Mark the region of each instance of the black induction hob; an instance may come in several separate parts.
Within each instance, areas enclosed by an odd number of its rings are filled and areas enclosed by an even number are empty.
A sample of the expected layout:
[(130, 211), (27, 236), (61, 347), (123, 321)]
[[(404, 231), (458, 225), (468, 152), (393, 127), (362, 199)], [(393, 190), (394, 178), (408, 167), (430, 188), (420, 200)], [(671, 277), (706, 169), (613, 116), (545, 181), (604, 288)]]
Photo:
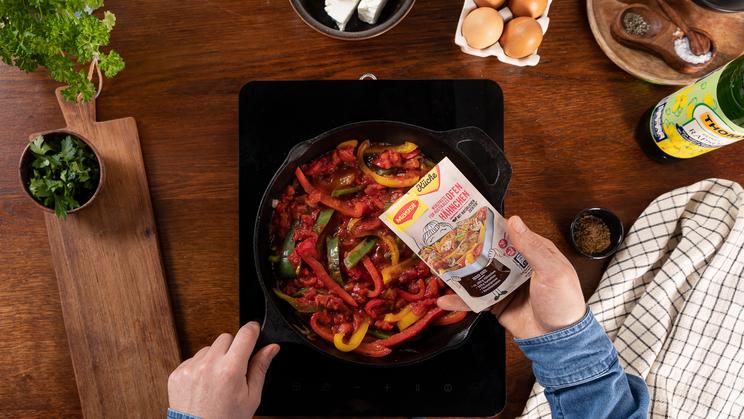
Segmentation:
[[(240, 92), (239, 113), (240, 153), (239, 170), (240, 284), (240, 324), (264, 318), (264, 302), (253, 264), (252, 234), (259, 202), (268, 183), (292, 146), (342, 124), (366, 120), (393, 120), (417, 125), (434, 130), (446, 130), (473, 125), (484, 130), (503, 148), (503, 100), (501, 90), (495, 82), (485, 80), (376, 81), (259, 81), (246, 84)], [(404, 367), (379, 369), (351, 366), (299, 346), (284, 344), (269, 370), (258, 415), (299, 416), (491, 416), (501, 411), (505, 403), (505, 347), (503, 330), (491, 316), (483, 316), (464, 345), (420, 364)], [(480, 156), (470, 156), (479, 162)]]

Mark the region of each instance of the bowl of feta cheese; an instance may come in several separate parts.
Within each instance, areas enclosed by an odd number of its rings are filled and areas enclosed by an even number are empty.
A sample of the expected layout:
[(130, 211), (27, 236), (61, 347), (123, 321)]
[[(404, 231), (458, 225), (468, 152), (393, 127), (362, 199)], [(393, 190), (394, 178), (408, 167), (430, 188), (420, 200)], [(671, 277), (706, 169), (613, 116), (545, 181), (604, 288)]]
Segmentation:
[(291, 5), (299, 16), (308, 26), (329, 37), (344, 40), (362, 40), (381, 35), (391, 29), (404, 19), (413, 6), (415, 0), (290, 0)]

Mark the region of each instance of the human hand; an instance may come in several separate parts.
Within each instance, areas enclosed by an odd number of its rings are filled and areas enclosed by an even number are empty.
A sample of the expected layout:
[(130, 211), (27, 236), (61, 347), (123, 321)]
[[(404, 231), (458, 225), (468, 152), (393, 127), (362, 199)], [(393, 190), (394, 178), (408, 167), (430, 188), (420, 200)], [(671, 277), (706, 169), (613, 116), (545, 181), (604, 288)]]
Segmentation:
[[(586, 314), (586, 307), (577, 274), (572, 265), (551, 241), (531, 231), (517, 215), (508, 219), (508, 234), (514, 246), (527, 260), (533, 268), (533, 273), (528, 287), (523, 286), (492, 307), (491, 312), (496, 315), (500, 323), (516, 338), (529, 338), (539, 336), (566, 327), (579, 321)], [(456, 294), (440, 297), (437, 302), (439, 308), (455, 311), (465, 311), (470, 309)]]
[(238, 331), (235, 337), (226, 333), (219, 336), (212, 345), (201, 349), (191, 358), (185, 361), (171, 373), (168, 382), (169, 403), (171, 409), (208, 419), (252, 418), (260, 402), (265, 375), (273, 358), (279, 351), (279, 346), (275, 344), (268, 345), (251, 357), (260, 331), (259, 325), (255, 322), (249, 322)]

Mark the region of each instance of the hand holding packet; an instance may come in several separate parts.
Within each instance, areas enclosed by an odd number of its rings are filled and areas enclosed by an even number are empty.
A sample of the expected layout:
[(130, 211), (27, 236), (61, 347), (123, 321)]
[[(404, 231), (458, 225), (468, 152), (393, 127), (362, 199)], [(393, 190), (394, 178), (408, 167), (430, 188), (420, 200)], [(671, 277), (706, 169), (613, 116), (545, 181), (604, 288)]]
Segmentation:
[(507, 232), (506, 221), (456, 167), (449, 159), (445, 158), (423, 177), (405, 194), (380, 215), (380, 219), (407, 245), (452, 289), (456, 292), (473, 311), (480, 312), (498, 302), (521, 285), (530, 277), (532, 269), (522, 255), (511, 245)]

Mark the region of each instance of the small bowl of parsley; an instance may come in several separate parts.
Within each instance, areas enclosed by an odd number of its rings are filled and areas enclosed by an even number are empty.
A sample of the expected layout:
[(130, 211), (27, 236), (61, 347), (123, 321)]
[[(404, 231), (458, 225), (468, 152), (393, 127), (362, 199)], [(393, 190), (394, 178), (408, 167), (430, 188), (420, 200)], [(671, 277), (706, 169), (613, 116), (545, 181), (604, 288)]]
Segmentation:
[(19, 176), (24, 189), (36, 205), (48, 212), (54, 212), (59, 218), (65, 218), (68, 214), (80, 211), (91, 203), (100, 191), (104, 178), (104, 167), (98, 153), (88, 140), (79, 134), (71, 131), (60, 130), (40, 134), (29, 142), (22, 154), (19, 165)]

